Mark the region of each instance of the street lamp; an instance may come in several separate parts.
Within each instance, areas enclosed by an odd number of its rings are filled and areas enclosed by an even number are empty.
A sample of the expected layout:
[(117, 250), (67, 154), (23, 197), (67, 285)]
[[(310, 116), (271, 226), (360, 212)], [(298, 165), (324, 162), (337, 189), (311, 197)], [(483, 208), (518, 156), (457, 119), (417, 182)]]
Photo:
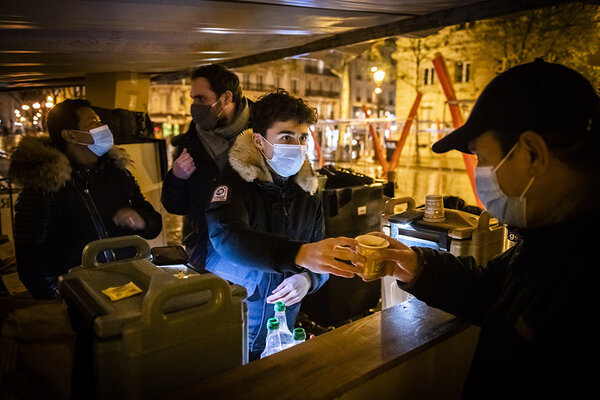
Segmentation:
[[(373, 77), (378, 86), (379, 86), (385, 77), (385, 71), (377, 69), (378, 70), (373, 71)], [(376, 68), (375, 66), (374, 68)]]
[[(377, 95), (381, 94), (382, 92), (381, 84), (385, 77), (385, 71), (381, 70), (377, 67), (375, 67), (375, 66), (371, 68), (371, 72), (373, 73), (373, 78), (377, 86), (374, 91), (376, 95)], [(381, 99), (378, 95), (377, 99), (377, 117), (379, 117), (380, 111)]]

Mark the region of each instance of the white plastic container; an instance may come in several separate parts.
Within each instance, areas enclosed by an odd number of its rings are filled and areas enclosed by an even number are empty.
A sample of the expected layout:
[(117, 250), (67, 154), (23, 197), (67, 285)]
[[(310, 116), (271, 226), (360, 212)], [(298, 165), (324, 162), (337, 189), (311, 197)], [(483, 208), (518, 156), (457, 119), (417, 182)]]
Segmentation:
[[(83, 250), (81, 266), (72, 269), (59, 279), (60, 292), (86, 328), (80, 335), (91, 335), (92, 387), (89, 392), (99, 399), (141, 399), (156, 398), (204, 378), (248, 362), (246, 312), (243, 300), (247, 293), (242, 286), (232, 285), (213, 274), (190, 274), (184, 279), (178, 279), (175, 275), (152, 264), (148, 258), (150, 250), (146, 241), (137, 235), (94, 241)], [(135, 245), (138, 254), (132, 259), (102, 264), (96, 262), (98, 252)], [(141, 293), (113, 302), (100, 291), (110, 287), (125, 285), (131, 281), (141, 289)]]

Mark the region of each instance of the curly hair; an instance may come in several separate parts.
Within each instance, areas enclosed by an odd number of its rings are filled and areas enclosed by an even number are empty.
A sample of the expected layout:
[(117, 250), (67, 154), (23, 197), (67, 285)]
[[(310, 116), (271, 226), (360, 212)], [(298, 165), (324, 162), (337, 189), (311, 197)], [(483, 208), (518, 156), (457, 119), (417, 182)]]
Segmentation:
[(261, 96), (252, 106), (250, 112), (250, 123), (254, 131), (265, 137), (267, 131), (275, 122), (280, 121), (296, 120), (298, 123), (311, 124), (317, 122), (317, 109), (309, 106), (303, 99), (295, 97), (285, 90), (280, 88), (275, 92)]

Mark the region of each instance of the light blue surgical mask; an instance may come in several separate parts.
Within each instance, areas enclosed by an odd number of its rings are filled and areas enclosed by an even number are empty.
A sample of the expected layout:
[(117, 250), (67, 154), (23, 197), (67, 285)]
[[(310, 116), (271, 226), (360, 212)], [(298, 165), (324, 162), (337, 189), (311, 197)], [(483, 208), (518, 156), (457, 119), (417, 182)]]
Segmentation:
[(264, 141), (270, 144), (273, 148), (273, 156), (271, 159), (265, 158), (270, 167), (279, 175), (283, 177), (288, 177), (294, 175), (299, 172), (304, 162), (307, 149), (307, 145), (285, 144), (280, 144), (278, 143), (272, 144), (263, 137)]
[(475, 167), (475, 175), (476, 191), (479, 198), (491, 216), (512, 227), (523, 228), (527, 227), (526, 204), (526, 195), (534, 180), (533, 175), (519, 197), (509, 197), (504, 193), (499, 184), (496, 172), (504, 163), (516, 149), (519, 143), (518, 141), (500, 162), (496, 167), (491, 166)]
[(111, 149), (114, 144), (114, 139), (112, 133), (107, 125), (104, 125), (97, 128), (91, 129), (89, 132), (94, 140), (94, 144), (87, 145), (90, 150), (95, 154), (100, 157), (106, 153)]

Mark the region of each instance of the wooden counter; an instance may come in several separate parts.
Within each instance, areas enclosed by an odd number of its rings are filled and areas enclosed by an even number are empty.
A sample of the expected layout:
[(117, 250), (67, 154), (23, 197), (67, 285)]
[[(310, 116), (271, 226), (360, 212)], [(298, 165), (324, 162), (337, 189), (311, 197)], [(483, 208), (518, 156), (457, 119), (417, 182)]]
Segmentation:
[(429, 307), (417, 300), (411, 300), (361, 319), (269, 357), (252, 362), (199, 382), (174, 393), (167, 398), (178, 399), (190, 398), (199, 399), (370, 399), (407, 398), (414, 399), (455, 399), (459, 398), (472, 357), (479, 330), (447, 313)]

